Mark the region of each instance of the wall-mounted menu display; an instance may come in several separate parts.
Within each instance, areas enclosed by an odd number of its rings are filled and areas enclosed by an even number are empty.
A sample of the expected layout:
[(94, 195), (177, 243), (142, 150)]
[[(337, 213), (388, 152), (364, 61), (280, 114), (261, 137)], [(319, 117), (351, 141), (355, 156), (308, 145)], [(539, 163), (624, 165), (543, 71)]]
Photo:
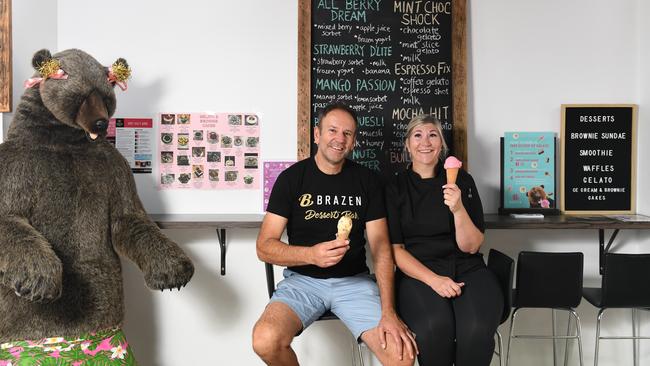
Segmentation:
[(561, 192), (561, 208), (567, 213), (635, 213), (636, 147), (636, 127), (637, 105), (562, 105), (561, 154), (562, 165)]
[[(358, 127), (357, 142), (351, 158), (363, 165), (388, 175), (403, 168), (409, 162), (403, 143), (408, 122), (417, 115), (433, 114), (441, 121), (446, 139), (455, 154), (464, 160), (466, 153), (464, 120), (460, 123), (455, 111), (454, 58), (454, 22), (455, 12), (462, 11), (464, 24), (464, 5), (459, 9), (458, 1), (348, 0), (314, 0), (310, 2), (309, 85), (308, 119), (309, 129), (307, 142), (313, 134), (313, 128), (318, 124), (318, 112), (329, 103), (339, 101), (348, 105), (358, 113)], [(456, 133), (462, 142), (458, 143)], [(313, 145), (310, 152), (316, 151)], [(455, 129), (456, 125), (464, 127)]]

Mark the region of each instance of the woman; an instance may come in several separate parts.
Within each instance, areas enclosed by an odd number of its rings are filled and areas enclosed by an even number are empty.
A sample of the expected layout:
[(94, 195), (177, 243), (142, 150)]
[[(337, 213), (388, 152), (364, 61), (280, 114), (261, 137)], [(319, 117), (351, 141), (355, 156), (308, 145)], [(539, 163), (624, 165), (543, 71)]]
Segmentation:
[(406, 171), (399, 173), (387, 188), (388, 221), (398, 272), (396, 278), (397, 305), (401, 317), (415, 334), (419, 353), (418, 359), (420, 366), (444, 365), (469, 366), (489, 365), (494, 348), (494, 335), (500, 320), (503, 304), (502, 294), (495, 277), (486, 267), (478, 251), (483, 241), (484, 222), (480, 198), (472, 177), (463, 170), (459, 171), (457, 184), (447, 184), (442, 162), (448, 151), (439, 121), (434, 116), (417, 116), (408, 124), (405, 145), (412, 162)]

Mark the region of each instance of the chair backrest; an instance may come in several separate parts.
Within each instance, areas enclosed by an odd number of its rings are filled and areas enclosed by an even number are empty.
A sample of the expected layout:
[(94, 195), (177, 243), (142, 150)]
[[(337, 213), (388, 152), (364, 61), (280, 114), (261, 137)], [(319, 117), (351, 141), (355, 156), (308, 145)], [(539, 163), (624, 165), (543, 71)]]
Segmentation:
[(582, 297), (583, 271), (583, 254), (579, 252), (565, 253), (530, 252), (524, 251), (519, 253), (517, 265), (516, 294), (513, 300), (513, 306), (517, 308), (526, 307), (553, 308), (576, 308), (580, 302)]
[(514, 272), (514, 260), (505, 254), (495, 249), (490, 249), (488, 256), (488, 261), (487, 266), (496, 276), (503, 294), (504, 300), (504, 305), (500, 324), (504, 323), (509, 317), (512, 304), (512, 291)]
[(269, 298), (271, 298), (275, 290), (275, 283), (273, 265), (269, 263), (265, 263), (266, 279), (267, 285), (267, 289)]
[(650, 307), (650, 254), (623, 254), (607, 253), (605, 256), (605, 262), (602, 283), (602, 307)]

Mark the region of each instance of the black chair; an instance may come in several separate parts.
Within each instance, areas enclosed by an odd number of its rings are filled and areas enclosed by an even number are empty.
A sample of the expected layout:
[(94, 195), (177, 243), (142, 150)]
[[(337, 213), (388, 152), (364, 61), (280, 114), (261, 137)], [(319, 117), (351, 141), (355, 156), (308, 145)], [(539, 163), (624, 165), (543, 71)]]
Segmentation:
[[(633, 356), (634, 366), (638, 365), (638, 339), (650, 339), (650, 337), (642, 337), (637, 334), (637, 309), (648, 310), (650, 306), (650, 260), (650, 254), (620, 254), (606, 253), (601, 288), (583, 288), (583, 296), (590, 303), (599, 309), (597, 320), (595, 355), (595, 366), (598, 366), (599, 350), (599, 343), (601, 339), (633, 339)], [(600, 326), (605, 310), (611, 308), (632, 308), (632, 322), (633, 336), (604, 337), (600, 336)]]
[[(511, 341), (515, 338), (553, 339), (553, 349), (554, 365), (556, 360), (555, 339), (565, 339), (567, 346), (569, 339), (577, 339), (578, 344), (580, 365), (583, 365), (580, 321), (575, 309), (580, 303), (582, 296), (583, 266), (583, 253), (560, 253), (520, 252), (517, 265), (516, 289), (513, 293), (513, 305), (515, 309), (511, 314), (510, 334), (506, 362), (507, 366), (512, 352)], [(516, 317), (519, 311), (524, 308), (552, 308), (552, 325), (553, 331), (551, 336), (539, 335), (514, 335)], [(567, 324), (567, 336), (555, 335), (555, 310), (563, 310), (569, 312)], [(575, 318), (576, 328), (576, 335), (569, 335), (571, 316)], [(568, 346), (565, 351), (565, 366), (568, 358)]]
[[(514, 275), (514, 260), (505, 254), (495, 249), (490, 249), (488, 256), (487, 266), (496, 276), (503, 294), (504, 300), (504, 305), (500, 324), (502, 324), (508, 320), (511, 311), (513, 279)], [(500, 365), (504, 366), (502, 336), (497, 328), (496, 334), (498, 341), (498, 352), (495, 350), (495, 354), (499, 356)]]
[[(269, 263), (265, 263), (266, 278), (267, 284), (267, 290), (270, 299), (275, 291), (275, 278), (274, 274), (273, 265)], [(355, 349), (357, 354), (360, 366), (364, 366), (362, 354), (361, 344), (355, 340), (352, 348), (353, 352), (353, 361), (354, 357)], [(328, 310), (328, 311), (321, 315), (317, 321), (328, 320), (335, 320), (339, 319), (335, 314)]]

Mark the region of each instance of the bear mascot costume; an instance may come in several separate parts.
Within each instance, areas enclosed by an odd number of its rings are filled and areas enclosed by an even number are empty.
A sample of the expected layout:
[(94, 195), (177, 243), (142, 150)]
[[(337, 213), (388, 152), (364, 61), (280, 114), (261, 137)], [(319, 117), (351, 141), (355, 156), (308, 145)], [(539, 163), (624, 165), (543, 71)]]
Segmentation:
[(105, 138), (109, 120), (116, 109), (115, 84), (125, 90), (130, 71), (125, 59), (118, 59), (111, 67), (105, 67), (84, 51), (70, 49), (53, 55), (47, 50), (37, 51), (31, 63), (38, 72), (25, 83), (26, 89), (17, 108), (5, 142), (0, 145), (0, 365), (136, 365), (135, 361), (121, 328), (124, 311), (120, 254), (132, 260), (143, 273), (146, 284), (152, 289), (162, 290), (183, 287), (195, 272), (192, 262), (179, 246), (164, 236), (146, 214), (137, 195), (135, 183), (128, 163)]

